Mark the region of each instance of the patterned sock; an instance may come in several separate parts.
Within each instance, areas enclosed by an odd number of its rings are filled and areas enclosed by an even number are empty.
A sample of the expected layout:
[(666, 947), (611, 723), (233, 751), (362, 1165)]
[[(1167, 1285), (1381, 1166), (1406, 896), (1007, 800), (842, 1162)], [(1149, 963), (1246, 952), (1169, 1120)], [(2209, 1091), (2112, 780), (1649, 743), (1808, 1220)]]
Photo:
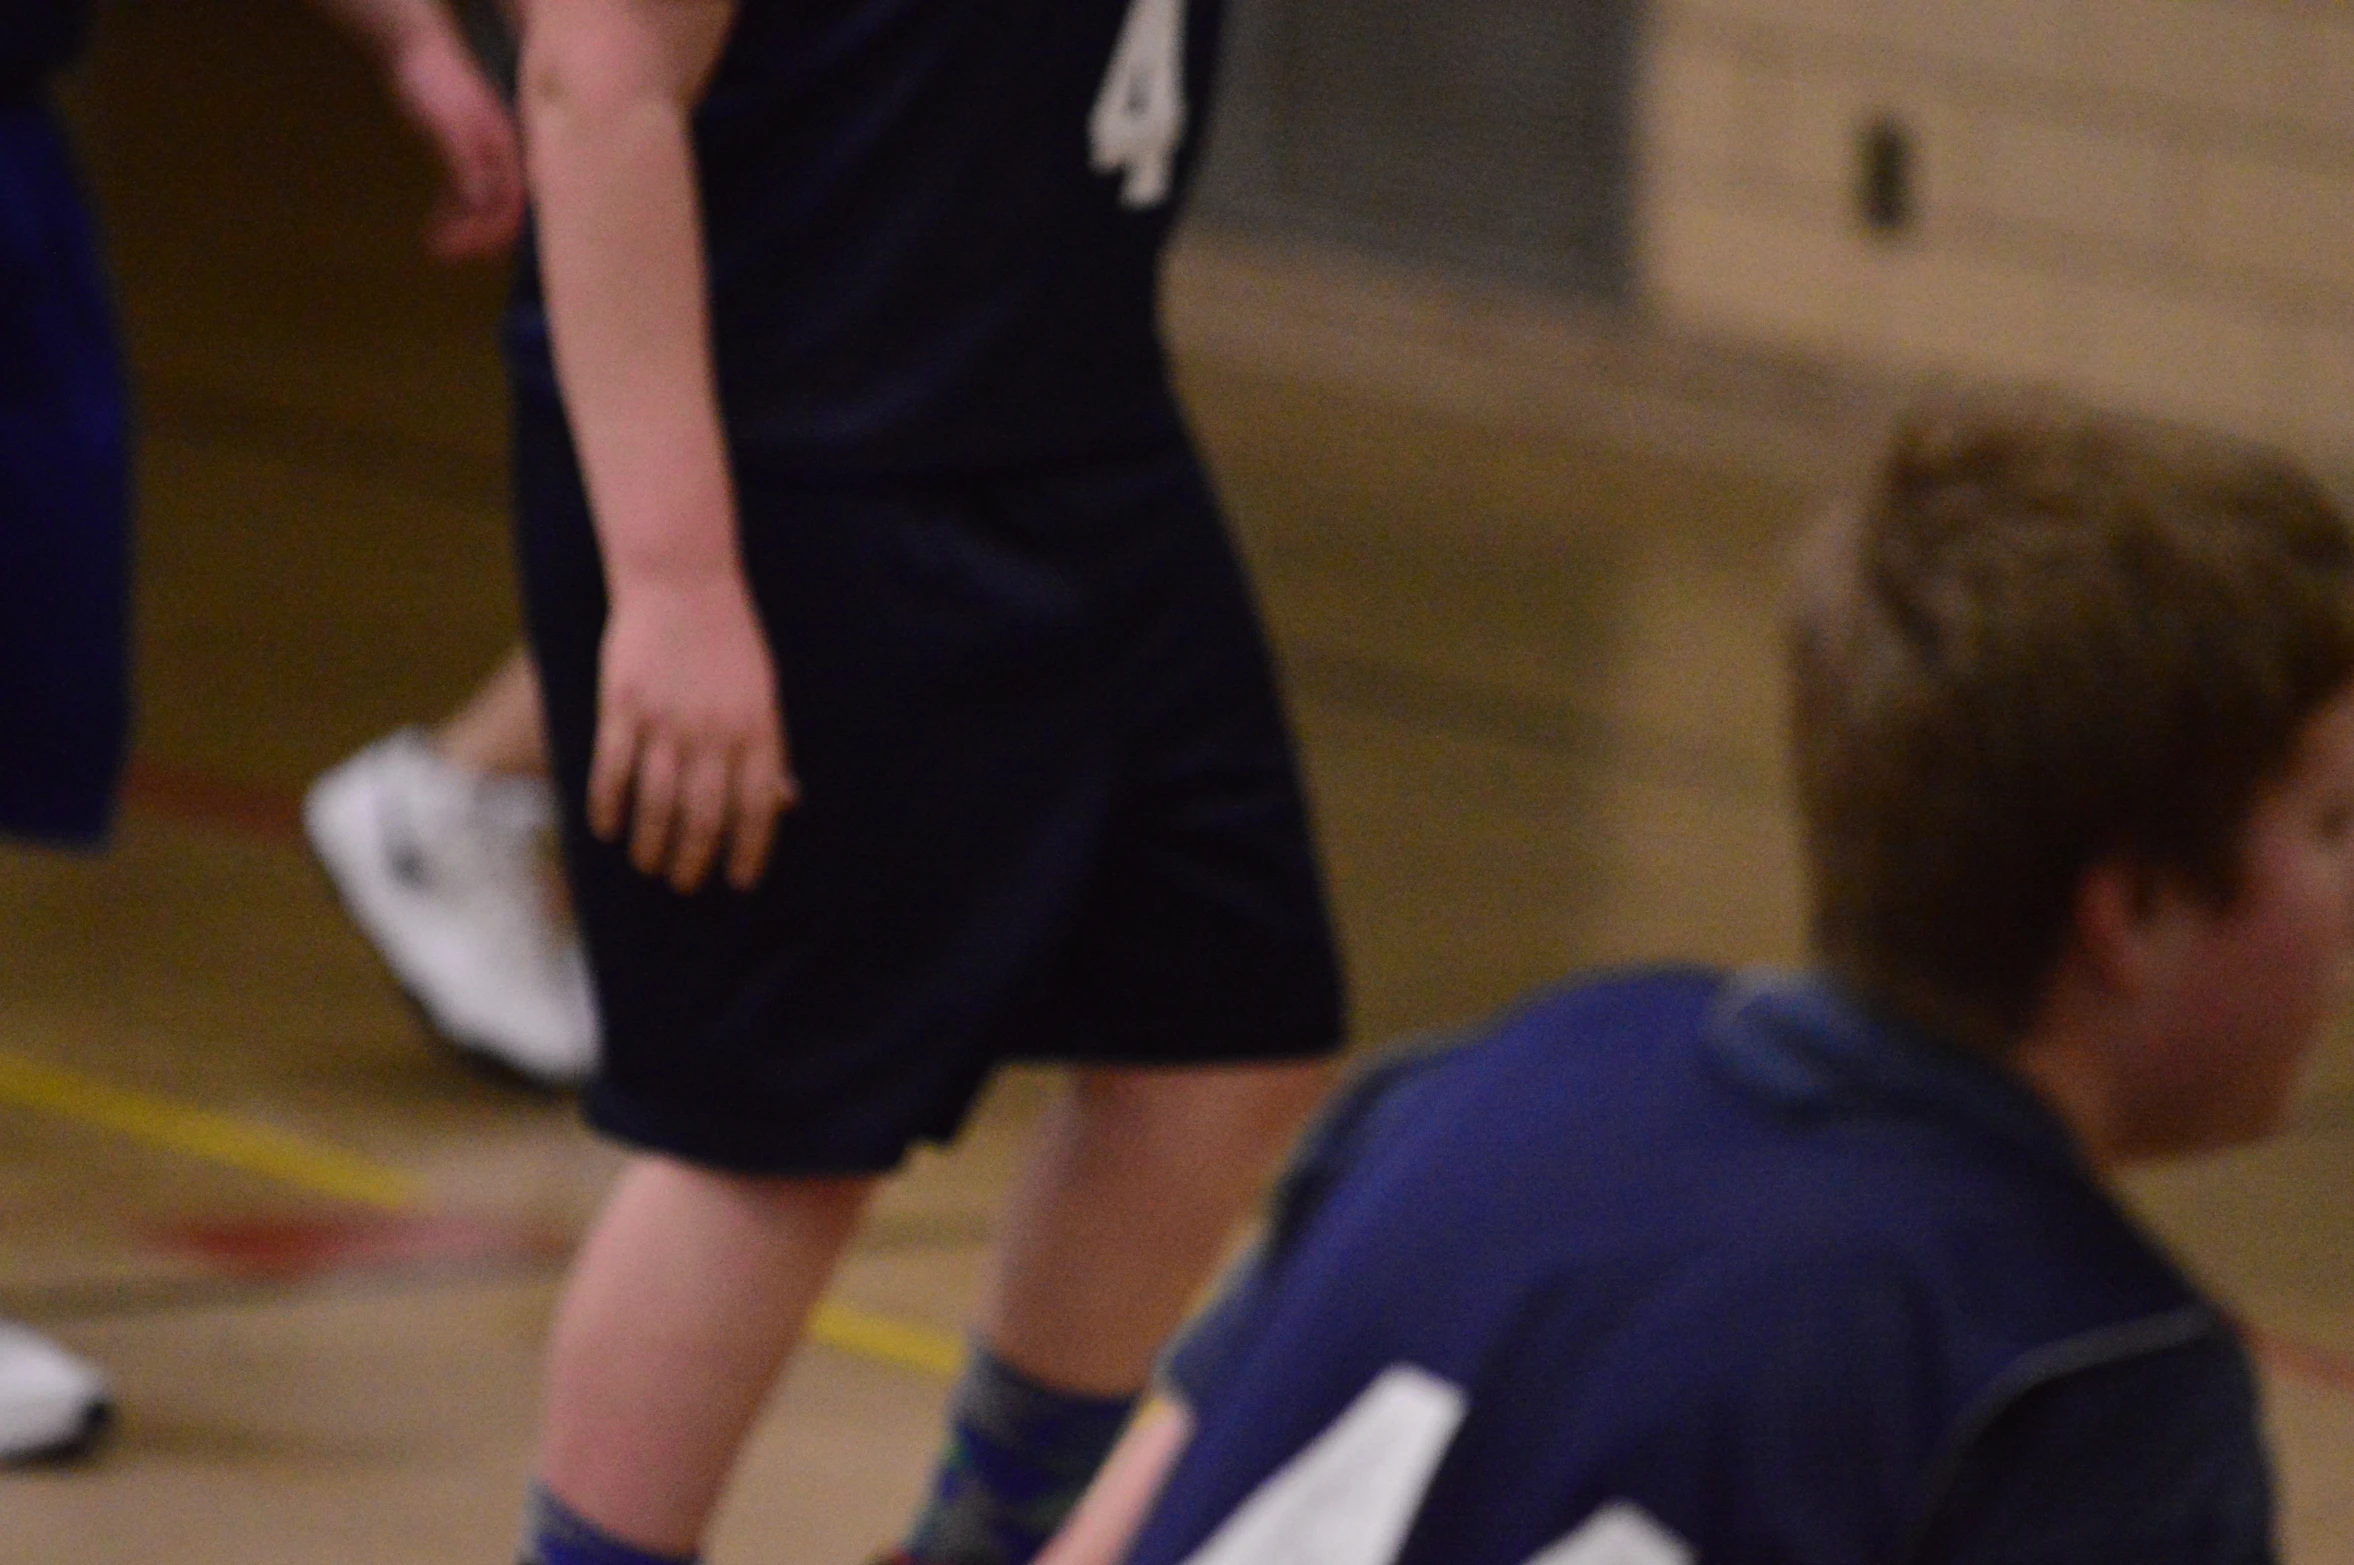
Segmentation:
[(527, 1502), (526, 1534), (519, 1565), (698, 1565), (694, 1558), (656, 1554), (637, 1548), (607, 1534), (566, 1506), (543, 1485), (534, 1483)]
[(948, 1433), (929, 1502), (910, 1533), (904, 1552), (912, 1565), (1027, 1565), (1065, 1520), (1121, 1432), (1137, 1400), (1135, 1396), (1102, 1397), (1067, 1394), (1033, 1380), (976, 1344), (950, 1403)]

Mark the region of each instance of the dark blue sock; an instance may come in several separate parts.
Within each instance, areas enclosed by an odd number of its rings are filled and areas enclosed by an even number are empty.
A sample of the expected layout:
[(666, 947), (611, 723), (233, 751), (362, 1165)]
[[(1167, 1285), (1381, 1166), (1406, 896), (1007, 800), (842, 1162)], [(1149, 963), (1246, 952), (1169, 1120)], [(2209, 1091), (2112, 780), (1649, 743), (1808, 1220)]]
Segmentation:
[(607, 1534), (563, 1504), (544, 1485), (533, 1484), (528, 1500), (525, 1543), (519, 1565), (697, 1565), (692, 1557), (665, 1555), (639, 1549)]
[(950, 1403), (948, 1435), (930, 1500), (909, 1535), (905, 1553), (918, 1565), (1026, 1565), (1062, 1525), (1120, 1434), (1137, 1400), (1135, 1396), (1101, 1397), (1069, 1394), (1035, 1381), (976, 1344)]

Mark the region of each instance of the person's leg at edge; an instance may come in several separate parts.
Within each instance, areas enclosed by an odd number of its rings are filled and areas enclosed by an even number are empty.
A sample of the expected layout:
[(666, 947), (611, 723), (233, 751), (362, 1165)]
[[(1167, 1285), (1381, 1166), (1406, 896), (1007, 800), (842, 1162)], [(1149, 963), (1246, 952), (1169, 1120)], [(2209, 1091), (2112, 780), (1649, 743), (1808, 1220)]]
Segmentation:
[(545, 778), (549, 767), (536, 667), (527, 648), (516, 647), (429, 738), (432, 749), (446, 761), (483, 776)]
[(1329, 1084), (1329, 1066), (1313, 1063), (1222, 1067), (1079, 1069), (1036, 1131), (1029, 1159), (1009, 1199), (976, 1327), (973, 1355), (951, 1401), (947, 1439), (930, 1498), (903, 1544), (903, 1558), (925, 1565), (1024, 1565), (1053, 1535), (1116, 1438), (1164, 1342), (1179, 1324), (1280, 1153)]
[(743, 1440), (801, 1332), (874, 1186), (872, 1178), (788, 1179), (733, 1175), (641, 1153), (626, 1168), (574, 1262), (552, 1329), (537, 1472), (541, 1493), (525, 1565), (694, 1558)]

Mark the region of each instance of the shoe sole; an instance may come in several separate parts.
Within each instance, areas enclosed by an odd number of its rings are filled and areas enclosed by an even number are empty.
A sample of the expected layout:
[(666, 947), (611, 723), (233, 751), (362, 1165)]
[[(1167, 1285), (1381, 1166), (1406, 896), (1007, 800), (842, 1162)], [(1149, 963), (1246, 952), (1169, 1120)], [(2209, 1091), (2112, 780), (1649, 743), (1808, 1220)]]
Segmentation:
[(92, 1406), (76, 1429), (59, 1440), (0, 1458), (0, 1467), (30, 1467), (63, 1465), (86, 1459), (105, 1443), (115, 1424), (115, 1411), (112, 1402), (102, 1401)]

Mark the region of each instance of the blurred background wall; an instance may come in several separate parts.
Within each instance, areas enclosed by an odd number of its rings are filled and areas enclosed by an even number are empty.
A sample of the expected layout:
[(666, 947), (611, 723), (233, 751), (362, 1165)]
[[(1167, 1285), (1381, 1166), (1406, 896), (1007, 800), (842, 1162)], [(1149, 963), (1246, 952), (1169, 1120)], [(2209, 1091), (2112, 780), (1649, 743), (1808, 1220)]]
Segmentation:
[(1985, 374), (2054, 383), (2123, 405), (2218, 423), (2347, 461), (2354, 449), (2354, 9), (2328, 0), (1365, 0), (1237, 0), (1217, 145), (1201, 210), (1212, 224), (1329, 241), (1627, 304), (1670, 330), (1799, 354), (1870, 372)]
[[(1657, 0), (1643, 46), (1639, 219), (1642, 292), (1663, 319), (1693, 327), (1905, 366), (2022, 377), (2068, 385), (2104, 399), (2295, 441), (2343, 459), (2354, 446), (2354, 15), (2342, 4), (2244, 0)], [(1871, 222), (1872, 186), (1891, 157), (1904, 164), (1893, 210)]]

